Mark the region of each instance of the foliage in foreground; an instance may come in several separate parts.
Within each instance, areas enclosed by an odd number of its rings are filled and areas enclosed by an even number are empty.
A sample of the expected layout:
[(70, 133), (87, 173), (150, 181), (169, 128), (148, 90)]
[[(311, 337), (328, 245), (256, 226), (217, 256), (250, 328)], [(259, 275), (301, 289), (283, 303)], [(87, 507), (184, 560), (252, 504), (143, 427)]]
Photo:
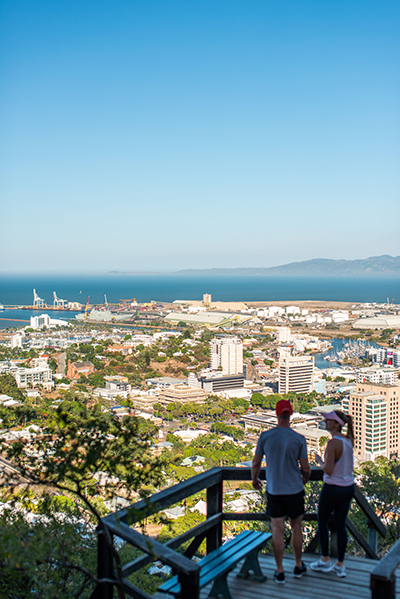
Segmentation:
[[(88, 572), (95, 572), (96, 564), (96, 535), (93, 528), (82, 522), (78, 523), (77, 519), (65, 517), (61, 520), (50, 513), (29, 523), (21, 513), (13, 509), (5, 509), (0, 518), (0, 596), (9, 599), (19, 599), (30, 596), (34, 599), (85, 598), (89, 597), (93, 589)], [(82, 566), (85, 571), (79, 571)]]
[[(15, 442), (11, 447), (6, 445), (2, 447), (25, 478), (25, 488), (47, 489), (73, 498), (80, 517), (87, 523), (97, 524), (103, 532), (113, 557), (116, 579), (113, 583), (119, 598), (124, 597), (120, 558), (101, 520), (101, 514), (93, 497), (94, 473), (102, 472), (113, 478), (105, 493), (105, 497), (121, 496), (132, 501), (137, 492), (143, 494), (154, 492), (154, 486), (161, 484), (166, 463), (163, 457), (154, 458), (149, 451), (156, 429), (131, 416), (119, 420), (108, 413), (102, 412), (99, 405), (90, 411), (83, 405), (73, 411), (65, 411), (61, 406), (50, 420), (44, 434), (28, 445), (22, 441)], [(10, 520), (15, 534), (15, 545), (2, 555), (1, 563), (3, 578), (8, 576), (9, 586), (18, 581), (16, 561), (18, 543), (32, 548), (33, 569), (25, 568), (24, 583), (31, 591), (29, 596), (35, 597), (35, 589), (39, 589), (37, 597), (52, 599), (52, 595), (46, 595), (35, 578), (36, 566), (41, 573), (47, 566), (47, 573), (40, 576), (50, 579), (54, 572), (67, 581), (73, 572), (74, 582), (68, 585), (67, 597), (80, 597), (83, 591), (97, 583), (93, 545), (89, 542), (87, 548), (93, 558), (87, 558), (73, 547), (84, 547), (87, 539), (86, 533), (79, 535), (79, 528), (63, 523), (60, 542), (47, 545), (43, 540), (52, 536), (44, 530), (51, 524), (46, 523), (34, 525), (31, 531), (25, 528), (20, 517), (15, 516), (15, 522)], [(40, 568), (35, 556), (33, 542), (26, 544), (26, 540), (34, 538), (39, 542)], [(0, 542), (3, 547), (11, 542), (6, 526), (1, 528), (4, 538)], [(19, 590), (10, 588), (5, 596), (18, 597)], [(21, 480), (12, 484), (21, 492)], [(73, 530), (77, 537), (73, 540)]]

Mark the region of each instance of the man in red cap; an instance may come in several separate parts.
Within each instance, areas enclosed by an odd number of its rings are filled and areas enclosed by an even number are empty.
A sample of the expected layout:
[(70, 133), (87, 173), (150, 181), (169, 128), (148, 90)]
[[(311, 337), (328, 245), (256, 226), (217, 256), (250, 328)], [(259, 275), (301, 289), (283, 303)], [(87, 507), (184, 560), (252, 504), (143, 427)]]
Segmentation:
[(310, 473), (310, 467), (308, 462), (306, 441), (304, 437), (290, 428), (290, 417), (293, 411), (290, 401), (280, 400), (276, 405), (276, 412), (278, 419), (278, 425), (273, 429), (263, 432), (260, 436), (252, 464), (252, 484), (255, 489), (261, 489), (262, 483), (258, 477), (263, 456), (266, 455), (267, 505), (267, 514), (271, 517), (272, 529), (272, 546), (277, 569), (274, 575), (277, 584), (282, 584), (286, 582), (283, 564), (285, 519), (288, 515), (292, 532), (292, 544), (295, 560), (294, 577), (301, 578), (306, 572), (306, 567), (302, 560), (302, 521), (304, 513), (304, 485), (308, 480)]

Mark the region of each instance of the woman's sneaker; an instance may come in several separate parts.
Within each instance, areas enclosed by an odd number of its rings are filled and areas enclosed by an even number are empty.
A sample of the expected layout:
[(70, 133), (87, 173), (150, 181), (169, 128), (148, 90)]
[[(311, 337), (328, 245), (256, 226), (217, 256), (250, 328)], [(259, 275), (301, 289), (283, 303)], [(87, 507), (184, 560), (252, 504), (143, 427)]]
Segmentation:
[(274, 574), (275, 582), (278, 584), (285, 584), (286, 580), (285, 579), (285, 573), (283, 572), (279, 573), (275, 571)]
[(326, 562), (325, 562), (320, 558), (319, 560), (310, 564), (310, 568), (314, 571), (321, 572), (329, 572), (333, 570), (334, 566), (330, 561)]
[(334, 564), (333, 569), (336, 573), (338, 577), (346, 577), (346, 571), (345, 566), (339, 566), (335, 565)]

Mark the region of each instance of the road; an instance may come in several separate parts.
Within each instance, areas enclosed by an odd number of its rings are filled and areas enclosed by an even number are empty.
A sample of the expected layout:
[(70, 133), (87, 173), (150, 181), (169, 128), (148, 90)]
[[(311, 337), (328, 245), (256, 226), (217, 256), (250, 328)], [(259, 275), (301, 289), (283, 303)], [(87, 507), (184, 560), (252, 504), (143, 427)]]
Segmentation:
[(11, 476), (12, 482), (17, 482), (16, 479), (18, 479), (18, 482), (29, 482), (28, 480), (20, 475), (19, 470), (14, 467), (11, 463), (2, 456), (0, 456), (0, 482), (3, 483), (9, 481)]

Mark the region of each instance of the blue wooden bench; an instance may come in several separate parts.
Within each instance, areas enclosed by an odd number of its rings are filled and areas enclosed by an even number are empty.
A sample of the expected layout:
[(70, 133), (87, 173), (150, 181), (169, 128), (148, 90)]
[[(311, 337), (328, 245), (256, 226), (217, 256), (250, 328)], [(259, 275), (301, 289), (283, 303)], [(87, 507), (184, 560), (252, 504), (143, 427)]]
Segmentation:
[[(217, 597), (221, 595), (224, 599), (233, 599), (227, 583), (227, 576), (230, 571), (235, 568), (238, 562), (245, 558), (245, 560), (237, 576), (245, 578), (249, 577), (252, 571), (254, 580), (265, 581), (266, 579), (261, 570), (258, 559), (258, 553), (267, 543), (271, 537), (271, 533), (265, 533), (254, 531), (245, 531), (240, 534), (212, 552), (198, 562), (201, 568), (200, 573), (200, 589), (213, 581), (213, 585), (209, 595), (209, 599)], [(180, 597), (180, 584), (176, 575), (159, 587), (159, 591), (173, 595), (177, 598), (184, 599)]]

